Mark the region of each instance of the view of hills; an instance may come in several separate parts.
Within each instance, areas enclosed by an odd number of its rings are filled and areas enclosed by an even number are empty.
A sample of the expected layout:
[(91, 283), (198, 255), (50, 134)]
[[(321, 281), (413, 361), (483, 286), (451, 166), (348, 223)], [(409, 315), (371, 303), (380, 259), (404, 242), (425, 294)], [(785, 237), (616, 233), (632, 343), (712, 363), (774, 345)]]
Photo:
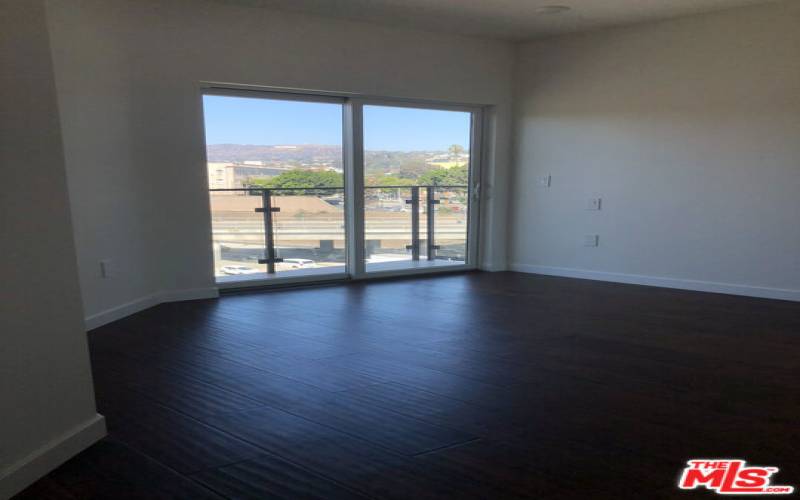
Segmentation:
[(311, 144), (307, 145), (254, 145), (232, 144), (213, 144), (207, 146), (208, 162), (228, 162), (261, 161), (272, 162), (279, 161), (308, 163), (323, 160), (333, 161), (337, 160), (341, 161), (342, 150), (341, 146)]
[[(213, 144), (207, 146), (208, 162), (228, 162), (239, 163), (247, 161), (260, 161), (267, 165), (289, 166), (302, 169), (332, 168), (336, 170), (342, 170), (342, 146), (310, 144), (290, 145), (253, 145), (231, 144)], [(368, 174), (376, 174), (401, 173), (413, 177), (433, 167), (445, 168), (456, 165), (466, 164), (469, 156), (458, 146), (453, 146), (447, 151), (365, 151), (365, 165)]]

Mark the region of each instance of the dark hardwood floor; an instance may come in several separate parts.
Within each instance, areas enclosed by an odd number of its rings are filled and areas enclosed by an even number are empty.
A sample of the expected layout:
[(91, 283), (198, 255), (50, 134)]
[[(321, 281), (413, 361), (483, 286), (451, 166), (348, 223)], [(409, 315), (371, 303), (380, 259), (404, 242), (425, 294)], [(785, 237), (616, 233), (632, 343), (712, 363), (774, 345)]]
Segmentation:
[(107, 417), (110, 435), (21, 494), (18, 499), (390, 498), (395, 499), (460, 498), (713, 498), (711, 491), (684, 492), (676, 488), (677, 476), (689, 458), (734, 457), (781, 468), (775, 483), (800, 485), (800, 304), (796, 303), (510, 273), (468, 274), (232, 295), (220, 299), (164, 304), (93, 331), (89, 335), (99, 411)]

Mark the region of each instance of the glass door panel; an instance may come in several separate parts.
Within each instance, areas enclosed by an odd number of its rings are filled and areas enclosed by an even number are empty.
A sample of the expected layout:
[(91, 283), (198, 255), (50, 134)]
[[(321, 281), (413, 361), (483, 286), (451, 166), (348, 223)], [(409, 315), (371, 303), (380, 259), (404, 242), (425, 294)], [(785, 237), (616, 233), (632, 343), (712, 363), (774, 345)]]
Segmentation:
[(213, 240), (215, 274), (219, 282), (241, 281), (294, 276), (344, 274), (346, 270), (346, 257), (343, 139), (343, 121), (344, 99), (313, 96), (281, 95), (253, 92), (235, 92), (206, 93), (203, 97)]
[(470, 159), (473, 112), (367, 104), (363, 106), (365, 267), (366, 272), (464, 265), (468, 262), (468, 219), (470, 211)]

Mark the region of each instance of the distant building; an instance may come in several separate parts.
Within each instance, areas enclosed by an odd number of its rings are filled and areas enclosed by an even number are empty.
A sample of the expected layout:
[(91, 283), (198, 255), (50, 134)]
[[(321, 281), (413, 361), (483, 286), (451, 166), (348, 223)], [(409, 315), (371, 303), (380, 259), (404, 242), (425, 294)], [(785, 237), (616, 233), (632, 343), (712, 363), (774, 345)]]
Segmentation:
[(230, 165), (229, 163), (219, 162), (207, 162), (208, 172), (209, 189), (220, 189), (229, 188), (228, 173), (226, 167)]
[(278, 175), (292, 169), (292, 167), (276, 166), (266, 166), (260, 161), (246, 161), (241, 163), (227, 162), (207, 162), (208, 171), (209, 189), (233, 189), (246, 187), (247, 183), (250, 179), (261, 178), (266, 178)]

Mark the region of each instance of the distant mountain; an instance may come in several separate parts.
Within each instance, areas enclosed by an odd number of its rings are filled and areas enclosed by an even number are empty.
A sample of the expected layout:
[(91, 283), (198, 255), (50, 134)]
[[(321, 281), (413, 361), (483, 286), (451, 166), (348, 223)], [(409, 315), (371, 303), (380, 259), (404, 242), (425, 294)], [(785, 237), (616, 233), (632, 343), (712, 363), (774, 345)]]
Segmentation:
[(342, 155), (342, 146), (324, 145), (253, 145), (231, 144), (213, 144), (207, 146), (208, 162), (238, 162), (249, 161), (315, 163), (340, 163)]
[[(291, 145), (253, 145), (231, 144), (213, 144), (207, 146), (208, 162), (235, 162), (258, 161), (263, 162), (265, 166), (276, 166), (306, 169), (335, 168), (339, 171), (342, 167), (342, 146), (309, 144)], [(430, 169), (430, 165), (438, 161), (447, 161), (451, 159), (446, 151), (367, 151), (365, 153), (365, 169), (368, 174), (395, 174), (404, 173), (413, 177), (419, 173)]]

